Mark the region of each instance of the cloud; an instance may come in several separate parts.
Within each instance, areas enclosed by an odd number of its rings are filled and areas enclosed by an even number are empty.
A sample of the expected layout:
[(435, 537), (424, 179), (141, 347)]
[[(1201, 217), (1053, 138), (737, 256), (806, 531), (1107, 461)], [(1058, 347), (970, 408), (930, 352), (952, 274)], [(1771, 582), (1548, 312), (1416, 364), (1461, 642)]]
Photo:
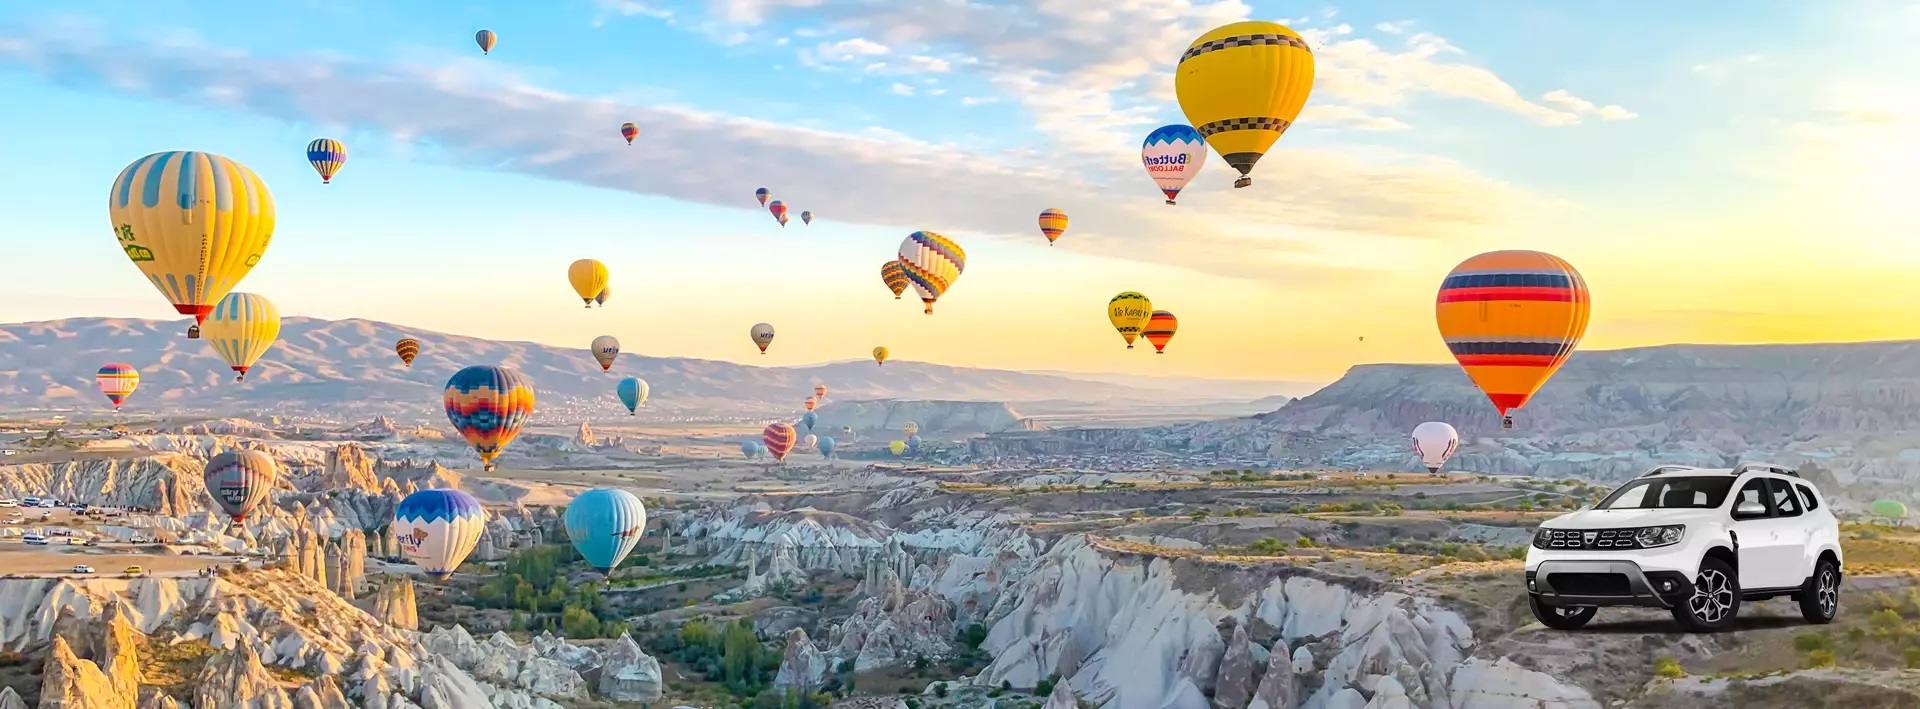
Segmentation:
[(1773, 62), (1769, 57), (1755, 52), (1727, 58), (1693, 64), (1689, 69), (1691, 73), (1698, 75), (1713, 83), (1723, 83), (1737, 74), (1754, 69), (1770, 66)]
[(982, 97), (966, 96), (961, 99), (962, 104), (968, 106), (972, 106), (995, 103), (999, 100), (997, 97)]
[(1350, 106), (1326, 103), (1311, 103), (1301, 112), (1300, 123), (1305, 126), (1334, 126), (1366, 131), (1402, 131), (1412, 128), (1409, 124), (1391, 117), (1375, 116)]
[(1542, 100), (1580, 116), (1593, 115), (1610, 121), (1637, 119), (1637, 114), (1617, 105), (1598, 106), (1592, 102), (1574, 95), (1564, 89), (1556, 89), (1542, 95)]
[(909, 66), (918, 71), (932, 73), (946, 73), (951, 71), (951, 63), (944, 59), (921, 55), (914, 55), (907, 58)]
[(1404, 21), (1384, 22), (1378, 23), (1373, 27), (1377, 31), (1388, 34), (1404, 34), (1414, 23), (1410, 20), (1402, 20)]
[(889, 48), (882, 44), (858, 37), (836, 42), (820, 44), (816, 49), (816, 57), (830, 61), (850, 61), (862, 57), (883, 55), (889, 53)]
[(910, 96), (914, 95), (915, 91), (914, 87), (903, 83), (896, 82), (891, 85), (891, 92), (897, 95), (904, 96)]
[[(696, 203), (736, 207), (752, 181), (795, 193), (808, 209), (846, 221), (903, 228), (929, 226), (961, 236), (1031, 236), (1034, 194), (1074, 215), (1077, 239), (1061, 248), (1075, 251), (1110, 242), (1113, 255), (1248, 277), (1266, 277), (1291, 262), (1284, 235), (1314, 231), (1388, 237), (1444, 237), (1494, 230), (1541, 204), (1540, 198), (1449, 161), (1412, 157), (1373, 159), (1318, 150), (1282, 148), (1269, 155), (1251, 190), (1225, 189), (1231, 172), (1216, 164), (1189, 188), (1178, 211), (1165, 208), (1133, 158), (1118, 169), (1066, 159), (1046, 149), (984, 152), (976, 147), (935, 144), (879, 129), (856, 133), (833, 132), (677, 108), (637, 105), (551, 90), (471, 61), (383, 65), (342, 59), (255, 56), (196, 45), (113, 43), (87, 36), (40, 39), (0, 36), (0, 69), (16, 69), (67, 85), (205, 106), (204, 96), (219, 94), (222, 106), (259, 116), (382, 132), (432, 142), (471, 169), (511, 172)], [(645, 169), (635, 169), (631, 151), (612, 149), (603, 128), (628, 119), (640, 125), (643, 135), (674, 135), (676, 139), (649, 144)], [(1220, 253), (1220, 243), (1246, 243), (1233, 254)], [(1136, 153), (1139, 139), (1129, 136), (1124, 152)]]

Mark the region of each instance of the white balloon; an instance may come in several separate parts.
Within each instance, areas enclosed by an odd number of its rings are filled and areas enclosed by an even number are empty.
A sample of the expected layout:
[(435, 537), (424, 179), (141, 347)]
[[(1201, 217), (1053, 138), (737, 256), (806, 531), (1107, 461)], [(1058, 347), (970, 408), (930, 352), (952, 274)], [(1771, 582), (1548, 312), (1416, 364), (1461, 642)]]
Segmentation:
[(1458, 447), (1459, 439), (1457, 431), (1448, 423), (1431, 421), (1418, 425), (1412, 432), (1413, 449), (1423, 465), (1431, 472), (1437, 473)]

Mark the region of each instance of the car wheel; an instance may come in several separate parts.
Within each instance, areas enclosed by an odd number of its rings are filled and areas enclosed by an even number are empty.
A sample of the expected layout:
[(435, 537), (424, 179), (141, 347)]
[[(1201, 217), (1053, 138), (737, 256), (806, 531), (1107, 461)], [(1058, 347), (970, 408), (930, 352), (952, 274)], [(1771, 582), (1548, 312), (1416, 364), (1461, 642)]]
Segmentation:
[(1816, 566), (1814, 574), (1807, 589), (1796, 595), (1803, 617), (1810, 624), (1828, 624), (1836, 617), (1839, 597), (1840, 572), (1837, 564), (1830, 559), (1823, 558)]
[(1715, 632), (1729, 627), (1737, 614), (1740, 603), (1740, 590), (1736, 574), (1728, 564), (1721, 560), (1709, 557), (1702, 560), (1694, 582), (1694, 593), (1672, 609), (1672, 616), (1689, 632)]
[(1529, 599), (1530, 608), (1535, 618), (1547, 627), (1559, 630), (1576, 630), (1588, 623), (1596, 614), (1597, 608), (1592, 606), (1554, 606), (1543, 604), (1538, 595), (1530, 594)]

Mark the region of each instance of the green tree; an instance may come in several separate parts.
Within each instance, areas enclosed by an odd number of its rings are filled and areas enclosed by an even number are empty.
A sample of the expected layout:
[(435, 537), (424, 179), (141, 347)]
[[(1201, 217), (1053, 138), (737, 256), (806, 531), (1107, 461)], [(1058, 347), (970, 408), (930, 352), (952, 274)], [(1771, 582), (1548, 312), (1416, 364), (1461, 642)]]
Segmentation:
[(592, 613), (584, 609), (569, 606), (563, 610), (561, 619), (563, 635), (568, 638), (574, 638), (585, 639), (599, 637), (601, 628), (601, 623)]

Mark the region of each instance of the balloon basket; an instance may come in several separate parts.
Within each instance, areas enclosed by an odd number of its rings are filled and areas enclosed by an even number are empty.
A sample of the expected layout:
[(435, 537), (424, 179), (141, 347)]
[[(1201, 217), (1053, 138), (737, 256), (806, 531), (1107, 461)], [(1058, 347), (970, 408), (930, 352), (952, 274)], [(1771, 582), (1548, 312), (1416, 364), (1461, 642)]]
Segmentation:
[(1235, 180), (1233, 184), (1234, 188), (1243, 188), (1251, 185), (1251, 178), (1243, 176)]
[(1502, 416), (1502, 429), (1514, 429), (1514, 422), (1512, 416)]
[(187, 334), (187, 339), (201, 339), (201, 329), (197, 324), (189, 327)]

